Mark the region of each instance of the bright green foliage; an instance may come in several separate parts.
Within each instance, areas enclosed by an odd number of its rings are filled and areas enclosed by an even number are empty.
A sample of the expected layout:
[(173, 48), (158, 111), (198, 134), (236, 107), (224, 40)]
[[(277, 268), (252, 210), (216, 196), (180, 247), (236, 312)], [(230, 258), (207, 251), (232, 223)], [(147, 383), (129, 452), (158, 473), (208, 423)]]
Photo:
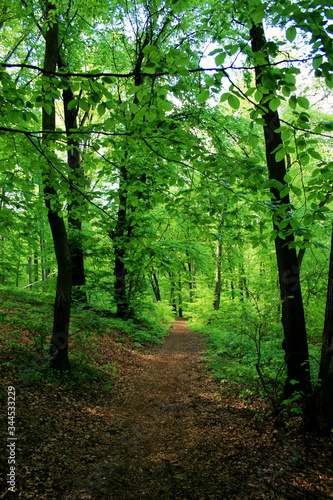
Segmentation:
[[(67, 65), (54, 75), (41, 73), (46, 27), (41, 4), (33, 0), (5, 2), (0, 14), (1, 46), (0, 91), (0, 285), (22, 288), (32, 282), (43, 280), (32, 287), (33, 297), (53, 294), (55, 277), (44, 278), (57, 269), (41, 189), (46, 165), (55, 194), (50, 201), (52, 209), (67, 220), (67, 206), (75, 207), (72, 214), (82, 221), (81, 240), (85, 257), (86, 289), (90, 305), (99, 310), (116, 313), (115, 278), (113, 274), (117, 259), (125, 265), (127, 299), (134, 318), (130, 321), (100, 319), (95, 331), (113, 326), (124, 330), (139, 344), (161, 341), (176, 307), (210, 335), (210, 365), (225, 378), (241, 373), (245, 383), (259, 378), (255, 367), (260, 352), (260, 369), (270, 384), (283, 379), (283, 367), (277, 270), (273, 256), (275, 236), (285, 237), (292, 230), (297, 251), (303, 256), (301, 276), (309, 340), (317, 356), (325, 303), (328, 246), (331, 219), (332, 167), (331, 155), (333, 122), (330, 110), (330, 90), (333, 86), (332, 67), (332, 16), (330, 7), (314, 1), (262, 3), (258, 0), (203, 4), (192, 1), (94, 2), (81, 0), (56, 2), (61, 40), (60, 55)], [(273, 152), (277, 161), (287, 160), (288, 168), (283, 183), (268, 178), (263, 133), (263, 117), (268, 110), (280, 112), (282, 144)], [(68, 169), (67, 154), (69, 147), (64, 122), (62, 95), (70, 87), (74, 97), (67, 108), (77, 112), (78, 129), (72, 130), (72, 138), (79, 144), (82, 172), (78, 178)], [(253, 54), (249, 40), (251, 26), (264, 20), (267, 26), (278, 27), (262, 51)], [(57, 131), (42, 139), (42, 109), (51, 114), (53, 98), (55, 102)], [(82, 349), (82, 365), (88, 361), (89, 343), (98, 344), (98, 337), (87, 332), (76, 338)], [(291, 198), (290, 205), (276, 206), (270, 195), (272, 187)], [(47, 333), (31, 321), (37, 344), (45, 348)], [(220, 311), (213, 307), (218, 272), (221, 280)], [(261, 85), (256, 85), (253, 67), (262, 68)], [(207, 52), (211, 70), (205, 72)], [(81, 326), (89, 319), (81, 312)], [(273, 231), (272, 216), (278, 221)]]

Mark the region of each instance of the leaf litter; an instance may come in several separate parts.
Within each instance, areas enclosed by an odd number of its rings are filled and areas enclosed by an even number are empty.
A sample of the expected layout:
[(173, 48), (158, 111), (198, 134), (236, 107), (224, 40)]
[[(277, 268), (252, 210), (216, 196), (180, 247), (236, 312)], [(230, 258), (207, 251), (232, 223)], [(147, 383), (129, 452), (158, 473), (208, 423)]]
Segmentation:
[[(137, 347), (121, 332), (121, 343), (117, 342), (120, 333), (115, 331), (99, 339), (97, 365), (115, 364), (117, 376), (106, 390), (98, 380), (82, 389), (64, 382), (18, 386), (16, 397), (17, 473), (15, 498), (44, 500), (151, 499), (226, 500), (237, 499), (333, 499), (332, 442), (301, 431), (299, 417), (292, 418), (285, 427), (277, 427), (263, 400), (254, 395), (243, 397), (242, 388), (228, 382), (220, 383), (206, 370), (204, 357), (205, 343), (203, 336), (189, 331), (186, 320), (176, 319), (163, 344), (146, 349)], [(16, 384), (16, 379), (9, 362), (1, 365), (3, 387)], [(6, 443), (6, 405), (3, 404), (1, 435)], [(6, 478), (8, 467), (5, 451), (1, 461), (1, 477)], [(10, 498), (4, 479), (0, 498)], [(11, 359), (8, 349), (4, 361)]]

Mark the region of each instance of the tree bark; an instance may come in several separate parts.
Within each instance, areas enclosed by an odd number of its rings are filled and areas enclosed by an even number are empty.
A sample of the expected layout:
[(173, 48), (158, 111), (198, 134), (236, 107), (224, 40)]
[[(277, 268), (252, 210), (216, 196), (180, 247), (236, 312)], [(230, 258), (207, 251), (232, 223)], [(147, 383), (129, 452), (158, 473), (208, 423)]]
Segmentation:
[[(68, 340), (70, 313), (72, 278), (72, 265), (65, 224), (63, 218), (59, 216), (57, 207), (51, 206), (51, 200), (57, 200), (57, 193), (51, 181), (49, 168), (44, 170), (43, 175), (44, 182), (43, 189), (45, 204), (48, 211), (48, 218), (52, 234), (55, 252), (58, 266), (58, 270), (56, 294), (54, 305), (54, 314), (53, 329), (50, 348), (51, 362), (51, 367), (56, 370), (62, 371), (70, 369), (68, 354)], [(56, 17), (56, 9), (53, 3), (46, 1), (46, 20), (48, 27), (45, 34), (45, 47), (44, 70), (51, 71), (55, 71), (58, 57), (58, 25)], [(55, 114), (54, 99), (47, 98), (47, 91), (43, 89), (44, 102), (51, 106), (51, 110), (49, 113), (43, 106), (42, 118), (43, 140), (44, 147), (49, 144), (48, 134), (55, 130)]]
[[(115, 278), (114, 293), (117, 309), (116, 316), (122, 318), (133, 316), (133, 311), (131, 311), (129, 294), (127, 292), (126, 279), (127, 271), (125, 261), (127, 250), (127, 246), (130, 241), (133, 229), (133, 224), (129, 219), (129, 214), (133, 215), (137, 207), (133, 207), (128, 200), (128, 193), (129, 171), (126, 161), (129, 158), (128, 153), (128, 144), (126, 144), (127, 148), (125, 154), (125, 161), (121, 166), (119, 170), (119, 206), (115, 231), (114, 250), (115, 257), (114, 274)], [(139, 87), (142, 82), (141, 68), (144, 57), (143, 49), (149, 42), (147, 35), (142, 45), (138, 44), (138, 52), (136, 62), (133, 73), (135, 86)], [(146, 183), (146, 174), (141, 174), (141, 182)], [(136, 94), (133, 101), (136, 105), (139, 102)], [(142, 196), (142, 192), (138, 197), (140, 199)]]
[(216, 278), (214, 290), (214, 301), (213, 306), (215, 310), (219, 310), (220, 305), (221, 291), (221, 265), (222, 247), (222, 243), (218, 242), (217, 245), (216, 267)]
[(329, 270), (328, 281), (327, 296), (321, 355), (319, 378), (321, 384), (319, 388), (310, 399), (306, 409), (305, 424), (307, 430), (315, 430), (319, 435), (330, 436), (333, 428), (333, 226), (332, 233)]
[(151, 274), (153, 275), (149, 275), (150, 282), (155, 296), (156, 302), (157, 302), (161, 301), (161, 297), (159, 283), (156, 273)]
[[(71, 202), (68, 207), (68, 233), (69, 245), (72, 257), (72, 299), (82, 303), (87, 303), (87, 297), (85, 287), (86, 283), (84, 265), (84, 257), (82, 243), (82, 224), (77, 212), (81, 202), (77, 198), (77, 193), (74, 187), (81, 188), (84, 181), (84, 174), (81, 167), (80, 147), (78, 141), (73, 136), (73, 130), (77, 130), (77, 107), (68, 110), (68, 105), (74, 98), (73, 92), (68, 81), (68, 86), (63, 92), (64, 115), (68, 149), (67, 154), (67, 161), (72, 179), (70, 186)], [(58, 60), (59, 69), (64, 68), (65, 64), (59, 55)]]
[(34, 255), (34, 270), (35, 276), (34, 281), (38, 281), (39, 277), (39, 271), (38, 260), (38, 256), (35, 250)]
[(182, 298), (182, 286), (181, 277), (179, 277), (178, 284), (178, 303), (179, 301), (178, 308), (178, 313), (180, 318), (184, 317), (183, 316)]
[[(304, 313), (296, 251), (293, 245), (295, 236), (289, 223), (284, 230), (283, 236), (279, 228), (279, 224), (287, 215), (286, 211), (290, 211), (290, 204), (289, 193), (282, 197), (279, 190), (274, 184), (271, 188), (271, 198), (275, 208), (273, 216), (273, 227), (276, 232), (275, 245), (278, 269), (280, 290), (282, 303), (282, 321), (284, 332), (283, 348), (285, 352), (285, 360), (287, 368), (287, 376), (284, 391), (284, 397), (288, 397), (298, 390), (308, 395), (311, 391), (310, 370)], [(285, 160), (276, 161), (275, 156), (276, 149), (283, 144), (281, 135), (277, 130), (281, 127), (278, 112), (270, 110), (267, 102), (260, 107), (265, 108), (262, 115), (265, 122), (264, 131), (267, 164), (269, 179), (278, 181), (283, 187), (287, 186), (284, 178), (286, 174), (286, 167)], [(262, 22), (253, 26), (250, 32), (253, 53), (262, 52), (269, 65), (269, 58), (265, 51), (266, 41)], [(263, 70), (256, 66), (256, 85), (261, 86)]]
[(125, 164), (120, 168), (119, 177), (119, 205), (115, 230), (114, 247), (115, 260), (114, 271), (115, 281), (114, 292), (117, 308), (116, 316), (122, 318), (126, 318), (129, 314), (129, 303), (126, 291), (126, 278), (125, 253), (125, 244), (130, 235), (127, 226), (127, 170)]
[(175, 314), (177, 314), (177, 306), (175, 294), (175, 282), (173, 274), (169, 272), (169, 276), (171, 281), (170, 296), (170, 302), (172, 309)]

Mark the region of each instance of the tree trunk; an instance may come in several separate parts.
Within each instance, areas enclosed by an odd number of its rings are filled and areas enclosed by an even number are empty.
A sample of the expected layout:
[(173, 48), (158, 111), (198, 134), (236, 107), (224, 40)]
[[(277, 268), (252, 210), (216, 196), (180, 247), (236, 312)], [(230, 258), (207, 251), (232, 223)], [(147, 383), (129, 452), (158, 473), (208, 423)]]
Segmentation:
[[(85, 280), (84, 259), (82, 244), (82, 224), (80, 219), (76, 212), (79, 208), (81, 200), (78, 200), (76, 189), (81, 188), (84, 183), (84, 173), (81, 167), (80, 149), (79, 142), (73, 138), (73, 130), (77, 130), (77, 115), (78, 111), (77, 107), (68, 110), (69, 103), (75, 98), (69, 82), (67, 88), (63, 90), (64, 115), (68, 149), (67, 154), (67, 161), (72, 179), (70, 186), (71, 202), (68, 207), (68, 233), (69, 245), (72, 257), (73, 268), (72, 273), (72, 299), (82, 303), (87, 303), (87, 298), (85, 288), (86, 278)], [(59, 69), (63, 69), (66, 65), (59, 55), (58, 60)]]
[(177, 314), (177, 307), (175, 295), (175, 282), (172, 273), (169, 273), (169, 276), (171, 280), (170, 297), (170, 302), (174, 313)]
[[(50, 176), (50, 172), (47, 168), (43, 173), (44, 184), (43, 185), (43, 191), (45, 199), (45, 204), (48, 211), (48, 218), (52, 234), (58, 267), (57, 285), (54, 306), (54, 314), (53, 329), (50, 348), (51, 362), (51, 367), (59, 371), (69, 370), (70, 366), (68, 356), (68, 340), (70, 313), (72, 278), (72, 265), (65, 224), (63, 218), (58, 215), (58, 207), (51, 207), (51, 199), (57, 200), (57, 193), (51, 182)], [(44, 70), (55, 71), (58, 57), (58, 26), (55, 11), (55, 6), (52, 2), (46, 1), (46, 20), (49, 25), (45, 35), (46, 44), (45, 49)], [(47, 90), (43, 90), (44, 101), (52, 108), (49, 113), (43, 106), (42, 118), (43, 138), (43, 142), (46, 147), (49, 144), (48, 133), (55, 130), (55, 113), (54, 100), (47, 97)]]
[[(114, 249), (115, 259), (114, 273), (115, 279), (114, 293), (117, 307), (116, 316), (122, 318), (133, 316), (130, 305), (130, 298), (127, 292), (126, 281), (126, 276), (127, 272), (126, 268), (125, 259), (127, 251), (127, 247), (131, 237), (133, 229), (133, 224), (130, 220), (129, 214), (133, 215), (137, 207), (133, 207), (128, 200), (128, 191), (129, 173), (127, 164), (123, 163), (119, 170), (119, 206), (115, 231)], [(135, 86), (140, 86), (142, 82), (141, 67), (144, 57), (143, 49), (148, 43), (147, 37), (140, 48), (140, 44), (136, 45), (139, 50), (133, 73)], [(128, 145), (126, 142), (125, 147), (125, 163), (128, 158)], [(146, 183), (146, 173), (141, 174), (141, 182)], [(133, 101), (137, 105), (139, 102), (136, 94)], [(142, 196), (142, 191), (138, 198), (140, 200)]]
[[(194, 267), (194, 263), (193, 258), (190, 257), (187, 251), (186, 250), (186, 254), (188, 258), (187, 262), (189, 277), (188, 283), (189, 287), (190, 301), (193, 302), (193, 298), (195, 297), (196, 283), (196, 270)], [(184, 266), (185, 270), (186, 270), (185, 264)]]
[(309, 401), (308, 407), (306, 408), (305, 423), (307, 430), (315, 430), (320, 434), (326, 436), (330, 436), (333, 428), (333, 227), (332, 230), (332, 235), (330, 255), (327, 296), (323, 334), (323, 341), (322, 345), (319, 378), (321, 383), (320, 387)]
[(126, 291), (126, 278), (125, 255), (125, 244), (128, 236), (127, 219), (126, 215), (127, 213), (127, 171), (126, 166), (123, 165), (120, 169), (119, 178), (119, 206), (117, 215), (117, 219), (115, 231), (114, 246), (115, 261), (114, 272), (115, 279), (114, 292), (117, 308), (117, 317), (124, 318), (129, 315), (129, 303)]
[[(28, 284), (31, 285), (33, 281), (32, 278), (32, 259), (30, 255), (28, 258)], [(31, 245), (29, 242), (29, 249)], [(31, 290), (31, 287), (30, 288)]]
[[(311, 392), (310, 370), (304, 313), (296, 251), (293, 246), (294, 237), (290, 223), (284, 230), (283, 236), (279, 228), (279, 224), (287, 215), (286, 211), (290, 209), (289, 193), (282, 197), (279, 189), (273, 185), (271, 189), (271, 196), (272, 202), (275, 206), (275, 211), (273, 217), (273, 225), (276, 232), (275, 245), (279, 277), (279, 281), (282, 304), (282, 321), (284, 332), (283, 348), (285, 352), (285, 360), (287, 367), (287, 377), (284, 390), (284, 396), (288, 397), (296, 391), (302, 391), (305, 395)], [(267, 102), (260, 107), (266, 107), (262, 115), (265, 122), (264, 131), (267, 163), (269, 179), (278, 181), (279, 185), (285, 187), (286, 183), (284, 179), (286, 172), (285, 160), (276, 161), (275, 156), (276, 149), (283, 144), (281, 134), (277, 131), (280, 127), (278, 111), (271, 111)], [(265, 52), (266, 41), (262, 22), (257, 25), (253, 25), (250, 34), (253, 52)], [(261, 85), (263, 71), (260, 67), (256, 67), (256, 80), (257, 86)], [(264, 56), (269, 64), (269, 58), (267, 54)], [(269, 65), (265, 70), (269, 72)]]
[(19, 253), (17, 265), (16, 272), (16, 287), (19, 287), (20, 268), (21, 258), (21, 253)]
[(35, 282), (38, 281), (39, 277), (38, 260), (38, 256), (36, 252), (34, 252), (34, 271), (35, 275), (34, 280)]
[(157, 302), (161, 301), (161, 297), (159, 284), (158, 279), (156, 273), (151, 274), (153, 275), (149, 275), (150, 282), (155, 296), (156, 302)]
[(179, 277), (178, 286), (178, 302), (179, 302), (178, 306), (178, 311), (179, 317), (183, 317), (182, 299), (182, 286), (181, 277)]
[(241, 299), (239, 300), (243, 301), (244, 300), (244, 296), (247, 300), (249, 297), (249, 291), (247, 285), (246, 275), (244, 267), (244, 263), (242, 261), (240, 268), (240, 287)]
[(216, 268), (216, 278), (214, 290), (214, 299), (213, 306), (215, 310), (219, 310), (220, 305), (221, 291), (221, 265), (222, 247), (222, 243), (219, 242), (217, 245), (217, 249)]

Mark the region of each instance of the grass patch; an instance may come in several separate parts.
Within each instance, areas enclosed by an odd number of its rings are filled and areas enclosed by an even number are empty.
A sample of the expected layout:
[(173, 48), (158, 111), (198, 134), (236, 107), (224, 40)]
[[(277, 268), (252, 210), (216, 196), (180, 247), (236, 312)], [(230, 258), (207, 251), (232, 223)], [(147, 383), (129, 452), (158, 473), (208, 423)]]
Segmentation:
[[(278, 400), (282, 393), (284, 387), (286, 375), (286, 367), (284, 359), (284, 351), (282, 347), (283, 335), (283, 330), (279, 315), (277, 315), (275, 307), (267, 307), (261, 311), (256, 303), (248, 304), (236, 301), (224, 301), (219, 311), (206, 311), (204, 324), (196, 315), (192, 321), (191, 329), (202, 332), (207, 339), (206, 365), (213, 373), (217, 379), (244, 385), (251, 391), (261, 396), (268, 395), (271, 400)], [(309, 343), (311, 378), (313, 383), (317, 382), (320, 356), (320, 343)], [(258, 366), (265, 385), (265, 390), (258, 372)]]

